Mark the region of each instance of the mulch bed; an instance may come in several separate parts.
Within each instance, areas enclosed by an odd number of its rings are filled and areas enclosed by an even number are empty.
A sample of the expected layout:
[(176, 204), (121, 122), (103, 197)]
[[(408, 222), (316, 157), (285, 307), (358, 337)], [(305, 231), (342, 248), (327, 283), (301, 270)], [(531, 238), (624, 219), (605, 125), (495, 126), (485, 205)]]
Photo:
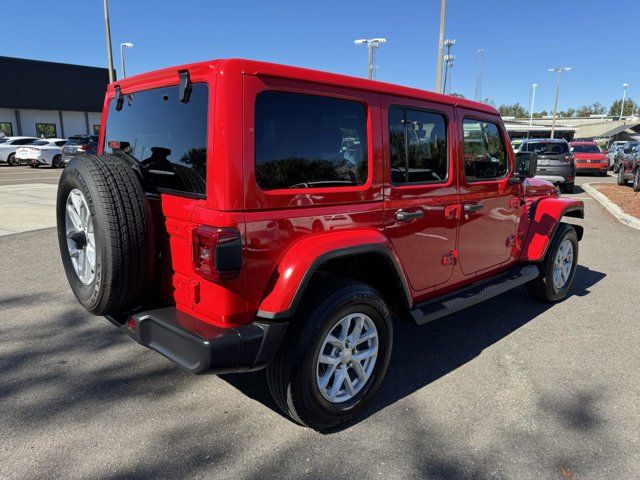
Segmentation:
[(607, 197), (611, 201), (621, 208), (623, 212), (640, 219), (640, 192), (634, 192), (630, 185), (628, 186), (619, 186), (615, 184), (595, 183), (590, 185)]

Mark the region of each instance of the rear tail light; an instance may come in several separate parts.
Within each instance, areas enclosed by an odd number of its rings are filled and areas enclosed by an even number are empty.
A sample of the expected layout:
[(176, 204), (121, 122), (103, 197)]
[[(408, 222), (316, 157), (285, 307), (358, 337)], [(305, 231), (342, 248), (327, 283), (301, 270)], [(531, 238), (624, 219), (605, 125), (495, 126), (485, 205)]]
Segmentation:
[(574, 160), (574, 156), (570, 155), (564, 155), (564, 160), (568, 162), (572, 161)]
[(78, 146), (78, 150), (85, 152), (89, 150), (90, 149), (90, 145), (88, 144), (83, 144)]
[(238, 277), (242, 264), (242, 244), (240, 232), (234, 228), (221, 228), (204, 226), (193, 229), (193, 266), (196, 273), (204, 278), (214, 281), (221, 281), (228, 280)]

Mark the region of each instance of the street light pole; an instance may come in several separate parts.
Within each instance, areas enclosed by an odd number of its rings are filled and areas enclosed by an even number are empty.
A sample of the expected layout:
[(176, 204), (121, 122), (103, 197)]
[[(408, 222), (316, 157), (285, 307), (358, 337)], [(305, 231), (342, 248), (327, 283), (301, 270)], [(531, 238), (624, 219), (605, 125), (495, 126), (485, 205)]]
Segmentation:
[(572, 67), (557, 67), (548, 69), (549, 72), (556, 72), (557, 76), (556, 89), (555, 95), (554, 110), (552, 122), (551, 134), (551, 138), (554, 138), (555, 128), (557, 113), (557, 108), (559, 95), (560, 83), (560, 76), (563, 71), (570, 71)]
[(125, 56), (124, 49), (127, 48), (131, 48), (134, 46), (133, 43), (129, 42), (125, 42), (120, 44), (121, 66), (122, 74), (122, 78), (126, 78), (125, 60)]
[(478, 49), (477, 54), (478, 52), (478, 71), (476, 83), (475, 97), (475, 101), (482, 101), (482, 88), (483, 66), (483, 57), (485, 50), (483, 49)]
[(446, 0), (441, 0), (440, 24), (439, 29), (438, 53), (437, 60), (436, 80), (435, 84), (435, 88), (436, 92), (442, 93), (442, 76), (443, 58), (445, 27), (446, 5)]
[(531, 137), (530, 136), (530, 133), (532, 126), (534, 107), (535, 101), (535, 97), (536, 89), (538, 85), (537, 83), (533, 83), (532, 86), (532, 95), (530, 113), (530, 117), (529, 128), (527, 138)]
[(626, 92), (627, 88), (629, 85), (628, 83), (623, 83), (623, 93), (621, 105), (620, 114), (620, 119), (622, 119), (624, 111), (624, 105), (626, 96)]
[(381, 44), (386, 42), (386, 38), (374, 38), (370, 39), (364, 38), (360, 39), (354, 40), (354, 44), (359, 45), (366, 44), (368, 48), (368, 78), (371, 79), (373, 78), (373, 74), (376, 68), (375, 61), (375, 51), (379, 46)]
[(107, 49), (108, 66), (109, 74), (109, 79), (110, 83), (115, 82), (115, 72), (113, 63), (111, 38), (110, 25), (109, 15), (108, 0), (103, 0), (104, 13), (105, 29)]

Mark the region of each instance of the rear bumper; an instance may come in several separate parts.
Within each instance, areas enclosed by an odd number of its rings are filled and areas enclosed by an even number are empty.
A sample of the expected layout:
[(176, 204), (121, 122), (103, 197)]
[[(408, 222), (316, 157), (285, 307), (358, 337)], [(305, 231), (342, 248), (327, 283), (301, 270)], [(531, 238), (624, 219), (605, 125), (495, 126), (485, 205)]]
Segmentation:
[(536, 174), (536, 178), (539, 178), (547, 180), (554, 184), (557, 183), (573, 182), (574, 180), (576, 170), (573, 165), (569, 164), (566, 166), (549, 166), (539, 167)]
[(243, 372), (257, 370), (265, 367), (276, 353), (288, 325), (286, 322), (255, 322), (237, 327), (226, 328), (214, 326), (171, 307), (137, 313), (130, 317), (123, 325), (112, 318), (106, 317), (118, 327), (123, 330), (137, 342), (161, 354), (184, 369), (194, 374)]

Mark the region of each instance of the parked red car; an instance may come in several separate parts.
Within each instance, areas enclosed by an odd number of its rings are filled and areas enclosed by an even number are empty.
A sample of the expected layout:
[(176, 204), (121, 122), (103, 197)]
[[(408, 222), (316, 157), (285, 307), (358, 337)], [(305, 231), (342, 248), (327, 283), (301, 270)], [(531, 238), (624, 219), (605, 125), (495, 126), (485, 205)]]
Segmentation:
[(98, 154), (72, 159), (59, 179), (57, 214), (59, 246), (67, 278), (79, 302), (90, 312), (107, 317), (140, 344), (153, 349), (192, 373), (242, 372), (266, 368), (268, 384), (276, 403), (294, 420), (322, 431), (350, 419), (365, 407), (382, 383), (391, 355), (395, 317), (424, 324), (526, 283), (533, 298), (552, 303), (567, 297), (576, 269), (582, 228), (562, 222), (562, 217), (583, 217), (583, 202), (558, 196), (552, 183), (533, 178), (536, 172), (536, 153), (513, 153), (499, 112), (489, 106), (458, 98), (362, 79), (286, 66), (237, 59), (196, 63), (126, 78), (109, 85), (102, 117)]
[(576, 142), (570, 142), (570, 150), (575, 159), (576, 173), (595, 173), (606, 177), (609, 167), (609, 160), (607, 156), (595, 142), (578, 141)]

